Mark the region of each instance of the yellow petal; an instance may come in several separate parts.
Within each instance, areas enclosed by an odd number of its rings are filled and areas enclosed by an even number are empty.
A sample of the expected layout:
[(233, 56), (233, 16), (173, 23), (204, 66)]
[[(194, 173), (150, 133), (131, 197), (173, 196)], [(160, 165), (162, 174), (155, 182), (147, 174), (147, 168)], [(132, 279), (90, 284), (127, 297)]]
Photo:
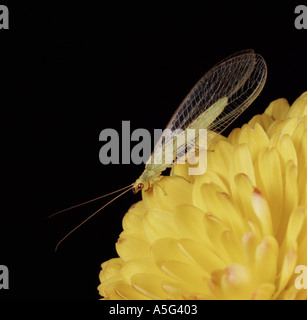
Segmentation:
[(229, 164), (228, 157), (232, 154), (233, 150), (233, 146), (229, 143), (224, 141), (219, 141), (216, 145), (215, 143), (215, 148), (209, 150), (213, 150), (212, 152), (208, 152), (207, 159), (207, 165), (210, 170), (216, 172), (216, 173), (223, 181), (227, 181)]
[(240, 133), (238, 140), (238, 144), (247, 144), (253, 161), (254, 163), (255, 158), (258, 156), (259, 152), (269, 144), (269, 139), (265, 131), (262, 126), (258, 123), (255, 123), (253, 127), (249, 125), (244, 125)]
[(102, 270), (99, 275), (100, 281), (104, 281), (109, 278), (111, 278), (117, 276), (120, 269), (124, 263), (124, 261), (120, 258), (113, 258), (101, 264), (101, 266)]
[(293, 271), (297, 263), (296, 264), (297, 259), (297, 255), (295, 251), (292, 250), (285, 255), (283, 260), (282, 261), (282, 267), (280, 273), (277, 278), (278, 279), (277, 284), (277, 289), (274, 295), (274, 298), (277, 298), (280, 293), (286, 286), (289, 280), (293, 274)]
[(243, 265), (239, 264), (232, 264), (227, 267), (224, 274), (222, 275), (220, 280), (220, 284), (228, 299), (234, 300), (235, 299), (250, 299), (254, 290), (255, 284), (253, 283), (253, 279), (252, 274), (249, 268)]
[(197, 201), (197, 199), (195, 203), (195, 197), (198, 197), (200, 194), (199, 190), (202, 184), (209, 184), (211, 183), (216, 185), (222, 190), (226, 193), (230, 191), (229, 186), (229, 184), (224, 181), (221, 176), (219, 176), (216, 172), (209, 170), (208, 169), (204, 175), (196, 176), (194, 183), (193, 192), (193, 203), (195, 204)]
[(166, 237), (172, 237), (176, 239), (180, 237), (178, 230), (175, 223), (175, 215), (173, 211), (168, 211), (160, 209), (148, 209), (144, 215), (143, 224), (144, 231), (150, 243), (152, 243), (161, 238)]
[(280, 136), (276, 144), (277, 151), (279, 152), (280, 157), (282, 166), (285, 166), (288, 161), (292, 161), (296, 166), (298, 162), (297, 157), (297, 153), (293, 143), (292, 139), (289, 135), (285, 134), (287, 135)]
[(125, 285), (125, 282), (121, 280), (117, 281), (116, 280), (112, 280), (107, 284), (104, 283), (103, 285), (101, 284), (98, 288), (100, 295), (104, 297), (105, 300), (124, 300), (124, 298), (120, 295), (117, 293), (116, 289), (120, 288), (121, 286)]
[(291, 251), (294, 247), (296, 250), (297, 246), (297, 239), (299, 235), (304, 222), (305, 216), (305, 207), (299, 207), (294, 210), (294, 211), (290, 216), (289, 223), (288, 221), (287, 231), (284, 240), (282, 249), (286, 252)]
[(128, 261), (120, 268), (119, 273), (120, 276), (129, 283), (130, 283), (131, 278), (136, 274), (141, 273), (148, 273), (153, 274), (157, 276), (162, 276), (162, 274), (160, 270), (156, 265), (152, 263), (152, 259), (146, 259), (148, 260), (142, 259), (132, 259)]
[(176, 240), (169, 238), (164, 238), (156, 241), (152, 246), (151, 250), (152, 256), (155, 262), (160, 269), (162, 265), (165, 261), (173, 260), (174, 261), (180, 261), (184, 263), (188, 263), (190, 262), (186, 255), (181, 251)]
[(254, 186), (256, 184), (255, 177), (254, 167), (250, 150), (247, 144), (239, 144), (234, 150), (234, 151), (231, 156), (231, 164), (229, 174), (233, 177), (240, 173), (240, 174), (244, 174), (249, 177), (250, 181)]
[(203, 221), (205, 213), (201, 210), (194, 206), (188, 205), (180, 205), (175, 208), (175, 222), (179, 233), (181, 238), (188, 238), (198, 240), (206, 240), (205, 232), (203, 224)]
[(242, 214), (238, 209), (232, 199), (228, 194), (221, 192), (217, 192), (216, 195), (218, 203), (217, 203), (216, 207), (219, 212), (224, 212), (224, 217), (223, 221), (226, 222), (232, 232), (237, 235), (238, 238), (245, 234), (245, 233), (248, 228), (248, 226), (245, 219), (242, 219)]
[(300, 173), (298, 176), (298, 181), (299, 201), (299, 205), (305, 205), (307, 202), (307, 185), (306, 181), (307, 171), (307, 125), (306, 125), (302, 122), (300, 122), (297, 127), (293, 134), (292, 139), (297, 151), (298, 157), (298, 169)]
[(206, 278), (203, 270), (196, 265), (187, 264), (182, 262), (171, 260), (173, 261), (166, 261), (162, 263), (161, 267), (164, 272), (172, 278), (183, 282), (187, 285), (191, 287), (190, 290), (200, 293), (204, 290), (205, 285), (204, 280)]
[(260, 237), (259, 237), (254, 233), (250, 231), (249, 232), (245, 234), (242, 238), (241, 242), (242, 242), (243, 253), (245, 258), (245, 262), (250, 266), (254, 266), (255, 264), (255, 252), (257, 247), (260, 242)]
[(124, 300), (150, 300), (150, 298), (138, 292), (132, 287), (130, 283), (129, 284), (125, 283), (117, 283), (113, 290), (117, 296)]
[(237, 174), (231, 182), (232, 190), (233, 202), (239, 207), (240, 211), (245, 217), (246, 219), (250, 219), (253, 221), (257, 220), (257, 218), (254, 212), (251, 200), (251, 195), (254, 189), (254, 187), (251, 182), (249, 178), (249, 177), (244, 174)]
[(285, 166), (285, 178), (284, 189), (283, 210), (280, 216), (280, 226), (278, 231), (276, 235), (276, 238), (281, 241), (284, 238), (288, 224), (289, 218), (294, 209), (298, 206), (298, 200), (299, 194), (297, 181), (298, 177), (298, 168), (294, 165), (292, 161), (289, 161)]
[(284, 289), (289, 280), (293, 275), (293, 271), (297, 263), (297, 239), (303, 225), (304, 220), (306, 213), (305, 208), (299, 207), (292, 213), (290, 217), (286, 234), (285, 238), (282, 244), (280, 252), (282, 253), (281, 257), (280, 265), (281, 263), (281, 269), (279, 279), (277, 295)]
[(141, 273), (143, 274), (137, 274), (132, 277), (131, 280), (132, 287), (139, 293), (147, 297), (148, 298), (156, 300), (163, 299), (167, 299), (167, 295), (166, 293), (162, 288), (162, 280), (161, 278), (151, 274)]
[(261, 244), (257, 248), (255, 254), (255, 272), (258, 279), (262, 282), (269, 283), (274, 283), (277, 273), (278, 261), (279, 247), (277, 242), (275, 238), (271, 236), (265, 236)]
[(307, 205), (303, 206), (301, 208), (305, 213), (304, 216), (304, 220), (303, 225), (300, 232), (298, 239), (298, 265), (307, 265), (307, 254), (306, 256), (307, 248)]
[(251, 299), (254, 300), (270, 300), (275, 290), (275, 286), (273, 284), (269, 283), (266, 283), (259, 285), (256, 290), (252, 293), (252, 295)]
[(142, 222), (144, 215), (144, 207), (138, 207), (134, 206), (133, 208), (129, 209), (129, 210), (125, 215), (123, 219), (123, 229), (126, 231), (134, 230), (138, 230), (138, 233), (143, 234), (144, 234), (143, 227), (143, 222)]
[(306, 116), (307, 114), (307, 91), (306, 91), (298, 98), (295, 101), (292, 105), (287, 115), (287, 117), (299, 117)]
[(230, 228), (230, 225), (229, 220), (231, 220), (231, 218), (228, 213), (223, 206), (220, 200), (223, 198), (221, 191), (217, 186), (212, 183), (210, 184), (203, 184), (200, 189), (202, 203), (201, 206), (203, 210), (209, 212), (222, 221)]
[(120, 236), (116, 244), (116, 250), (118, 254), (122, 259), (126, 261), (130, 259), (141, 258), (146, 258), (150, 257), (150, 242), (143, 237), (142, 235), (136, 234), (132, 234), (131, 232), (123, 231), (120, 235)]
[(222, 242), (221, 239), (221, 235), (223, 232), (228, 230), (228, 229), (222, 221), (221, 221), (216, 217), (210, 214), (206, 214), (204, 217), (204, 225), (206, 234), (208, 238), (208, 244), (210, 248), (212, 248), (213, 252), (226, 264), (232, 263), (230, 259), (229, 261), (229, 257), (226, 252)]
[(273, 228), (270, 209), (269, 210), (268, 204), (266, 200), (258, 189), (255, 188), (253, 192), (251, 194), (251, 200), (253, 207), (253, 209), (255, 213), (259, 219), (261, 226), (263, 236), (272, 235), (273, 233)]
[(249, 126), (253, 128), (258, 124), (263, 128), (266, 133), (268, 129), (274, 121), (271, 116), (264, 113), (265, 114), (259, 115), (255, 115), (248, 123)]
[(180, 176), (184, 178), (185, 179), (190, 182), (194, 182), (194, 181), (197, 176), (195, 175), (190, 175), (189, 172), (189, 167), (185, 164), (176, 164), (172, 167), (170, 176)]
[(269, 203), (268, 203), (272, 217), (273, 231), (274, 233), (278, 230), (280, 222), (280, 218), (279, 217), (282, 210), (282, 200), (284, 196), (283, 179), (279, 154), (276, 148), (272, 148), (266, 150), (259, 155), (258, 162), (258, 166), (259, 180), (257, 184), (262, 194), (265, 199), (270, 199)]
[(204, 276), (209, 279), (210, 274), (216, 269), (221, 269), (225, 267), (225, 264), (212, 249), (213, 248), (208, 247), (208, 243), (201, 243), (194, 241), (190, 239), (179, 239), (178, 246), (183, 253), (192, 261), (200, 266), (204, 271)]
[(243, 248), (237, 236), (233, 232), (226, 230), (228, 231), (224, 231), (221, 235), (222, 244), (224, 248), (225, 252), (228, 256), (230, 261), (234, 261), (238, 263), (242, 263), (245, 262), (244, 259)]
[(280, 120), (284, 119), (288, 112), (289, 112), (290, 106), (288, 102), (285, 98), (280, 98), (270, 103), (266, 110), (265, 109), (265, 114), (267, 114), (271, 116), (274, 120)]
[(173, 210), (178, 204), (182, 204), (183, 198), (186, 204), (192, 204), (192, 184), (187, 181), (182, 177), (178, 176), (170, 177), (165, 176), (154, 185), (153, 190), (154, 206), (151, 207), (161, 208), (165, 210)]

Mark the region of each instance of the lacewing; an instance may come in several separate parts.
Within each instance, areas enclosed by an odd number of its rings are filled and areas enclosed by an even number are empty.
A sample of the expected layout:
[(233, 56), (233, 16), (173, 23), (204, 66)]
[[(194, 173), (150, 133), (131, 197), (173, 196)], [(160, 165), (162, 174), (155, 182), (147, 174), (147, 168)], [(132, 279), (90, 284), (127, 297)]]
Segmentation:
[[(170, 120), (160, 139), (157, 143), (152, 154), (146, 163), (144, 172), (141, 175), (135, 182), (125, 187), (110, 193), (60, 211), (52, 215), (95, 201), (109, 195), (122, 191), (122, 192), (92, 214), (60, 240), (56, 247), (75, 230), (112, 202), (131, 189), (135, 193), (141, 190), (150, 188), (151, 182), (163, 172), (167, 168), (173, 165), (180, 154), (185, 156), (186, 151), (200, 147), (194, 142), (198, 137), (199, 129), (207, 129), (209, 133), (207, 144), (209, 144), (215, 136), (219, 134), (233, 122), (257, 97), (264, 87), (267, 75), (267, 67), (265, 61), (261, 55), (257, 54), (252, 50), (244, 50), (236, 53), (225, 59), (216, 65), (205, 74), (195, 85), (179, 106)], [(176, 150), (166, 154), (165, 150), (169, 150), (167, 146), (174, 143), (175, 132), (181, 131), (186, 136), (187, 129), (195, 129), (194, 141), (184, 138), (182, 144), (176, 145)], [(157, 155), (168, 160), (163, 163), (157, 163), (156, 159)]]
[[(189, 129), (195, 129), (195, 139), (200, 129), (207, 129), (209, 133), (207, 144), (227, 127), (254, 101), (261, 91), (265, 83), (267, 74), (267, 68), (263, 57), (257, 54), (252, 50), (247, 50), (236, 53), (220, 62), (205, 74), (195, 85), (177, 109), (163, 133), (146, 164), (144, 172), (142, 174), (131, 187), (134, 193), (150, 186), (150, 182), (168, 167), (174, 163), (179, 154), (191, 148), (196, 148), (195, 140), (183, 139), (184, 143), (178, 146), (175, 152), (164, 156), (164, 150), (168, 149), (166, 145), (174, 143), (174, 136), (173, 132), (180, 130), (184, 133)], [(172, 157), (173, 161), (170, 165), (168, 160), (166, 163), (158, 164), (154, 161), (156, 155), (162, 153), (165, 159)]]

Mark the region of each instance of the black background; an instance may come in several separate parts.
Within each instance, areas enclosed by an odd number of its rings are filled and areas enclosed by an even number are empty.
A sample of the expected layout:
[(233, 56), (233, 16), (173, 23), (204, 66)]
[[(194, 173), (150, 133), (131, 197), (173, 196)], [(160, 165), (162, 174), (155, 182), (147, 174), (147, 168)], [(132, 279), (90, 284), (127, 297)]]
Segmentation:
[(142, 173), (143, 165), (102, 165), (99, 161), (99, 150), (103, 144), (98, 139), (100, 131), (106, 128), (114, 128), (121, 132), (121, 121), (131, 120), (131, 129), (145, 128), (152, 132), (154, 128), (163, 128), (181, 101), (200, 77), (215, 64), (234, 52), (250, 48), (264, 56), (268, 66), (268, 77), (266, 85), (258, 99), (227, 131), (241, 125), (255, 114), (263, 112), (270, 101), (284, 96), (291, 104), (306, 88), (307, 30), (297, 30), (294, 26), (294, 8), (302, 2), (288, 1), (233, 1), (165, 2), (108, 2), (95, 1), (65, 3), (24, 1), (18, 3), (1, 2), (10, 8), (10, 30), (0, 30), (1, 96), (1, 110), (2, 208), (0, 216), (0, 264), (6, 265), (10, 272), (10, 290), (0, 290), (0, 298), (43, 299), (98, 299), (99, 272), (101, 263), (116, 256), (115, 243), (121, 230), (122, 217), (131, 205), (140, 199), (140, 195), (127, 194), (83, 226), (64, 242), (55, 254), (54, 249), (59, 239), (103, 204), (104, 201), (68, 212), (49, 220), (45, 217), (56, 211), (111, 191), (133, 182)]

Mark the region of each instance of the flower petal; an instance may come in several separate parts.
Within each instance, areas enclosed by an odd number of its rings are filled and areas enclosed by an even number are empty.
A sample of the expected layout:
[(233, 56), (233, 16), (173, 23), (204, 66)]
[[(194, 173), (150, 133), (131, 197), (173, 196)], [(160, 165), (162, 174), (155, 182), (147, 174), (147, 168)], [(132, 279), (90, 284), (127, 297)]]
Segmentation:
[(274, 234), (276, 233), (279, 228), (280, 221), (279, 217), (282, 210), (282, 200), (284, 196), (283, 179), (281, 167), (280, 158), (278, 152), (276, 148), (270, 148), (272, 149), (267, 149), (259, 155), (258, 162), (258, 168), (259, 177), (257, 183), (262, 194), (265, 199), (270, 199), (269, 203), (268, 203), (272, 217), (273, 230)]
[(307, 91), (306, 91), (298, 98), (295, 101), (292, 105), (287, 115), (287, 117), (292, 117), (290, 118), (297, 117), (302, 117), (307, 115)]
[(250, 150), (247, 144), (239, 144), (234, 150), (234, 151), (231, 156), (231, 164), (229, 174), (230, 172), (230, 176), (235, 177), (238, 173), (247, 175), (254, 186), (256, 182), (255, 180), (255, 176), (254, 167)]
[(140, 258), (148, 258), (150, 255), (150, 242), (143, 237), (142, 235), (125, 231), (123, 231), (120, 235), (120, 236), (116, 244), (116, 250), (118, 254), (122, 259), (126, 261), (131, 259)]
[(178, 246), (183, 253), (192, 261), (200, 266), (204, 271), (204, 276), (209, 278), (211, 273), (216, 269), (220, 269), (225, 267), (225, 264), (211, 248), (209, 248), (207, 243), (200, 243), (190, 239), (179, 239)]
[(255, 273), (261, 282), (274, 283), (276, 278), (277, 273), (278, 261), (279, 247), (277, 242), (275, 238), (271, 236), (265, 236), (261, 244), (257, 248), (255, 254)]
[(263, 236), (272, 235), (273, 233), (273, 227), (271, 217), (271, 213), (268, 204), (266, 200), (258, 189), (255, 188), (253, 192), (251, 194), (251, 200), (253, 207), (255, 213), (259, 219), (261, 226)]
[(175, 224), (175, 216), (173, 211), (168, 211), (160, 209), (148, 209), (144, 215), (143, 224), (144, 231), (150, 243), (152, 243), (161, 238), (168, 237), (172, 237), (175, 239), (181, 237)]
[(267, 114), (271, 116), (274, 120), (280, 120), (284, 119), (288, 112), (289, 112), (290, 106), (288, 102), (285, 98), (280, 98), (270, 103), (266, 110), (265, 109), (265, 114)]
[(188, 205), (180, 205), (175, 208), (175, 221), (178, 231), (182, 238), (186, 238), (198, 240), (206, 240), (207, 238), (205, 234), (204, 226), (203, 225), (203, 221), (205, 213), (201, 210), (194, 206)]
[(269, 283), (265, 283), (260, 285), (259, 285), (256, 290), (252, 293), (251, 299), (254, 300), (270, 300), (275, 290), (275, 286), (273, 284)]
[(155, 300), (163, 299), (167, 299), (168, 298), (167, 294), (162, 288), (162, 278), (156, 276), (151, 274), (143, 273), (142, 273), (134, 275), (131, 279), (131, 283), (133, 288), (139, 293), (143, 295), (148, 298)]

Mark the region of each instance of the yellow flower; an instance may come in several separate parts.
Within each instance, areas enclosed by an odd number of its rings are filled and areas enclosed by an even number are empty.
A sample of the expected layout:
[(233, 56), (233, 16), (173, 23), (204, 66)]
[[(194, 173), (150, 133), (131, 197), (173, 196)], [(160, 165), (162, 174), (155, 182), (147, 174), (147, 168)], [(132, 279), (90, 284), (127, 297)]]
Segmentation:
[(295, 280), (298, 275), (294, 271), (297, 265), (307, 265), (307, 91), (293, 103), (291, 109), (286, 99), (278, 99), (270, 104), (264, 114), (254, 116), (251, 121), (240, 129), (233, 130), (228, 138), (221, 137), (209, 147), (215, 152), (208, 152), (208, 164), (206, 173), (200, 176), (189, 176), (187, 172), (188, 165), (174, 165), (170, 176), (164, 176), (148, 191), (143, 192), (143, 199), (128, 211), (123, 220), (123, 230), (116, 245), (119, 257), (103, 263), (100, 278), (99, 293), (106, 299), (307, 299), (307, 290), (295, 288)]

